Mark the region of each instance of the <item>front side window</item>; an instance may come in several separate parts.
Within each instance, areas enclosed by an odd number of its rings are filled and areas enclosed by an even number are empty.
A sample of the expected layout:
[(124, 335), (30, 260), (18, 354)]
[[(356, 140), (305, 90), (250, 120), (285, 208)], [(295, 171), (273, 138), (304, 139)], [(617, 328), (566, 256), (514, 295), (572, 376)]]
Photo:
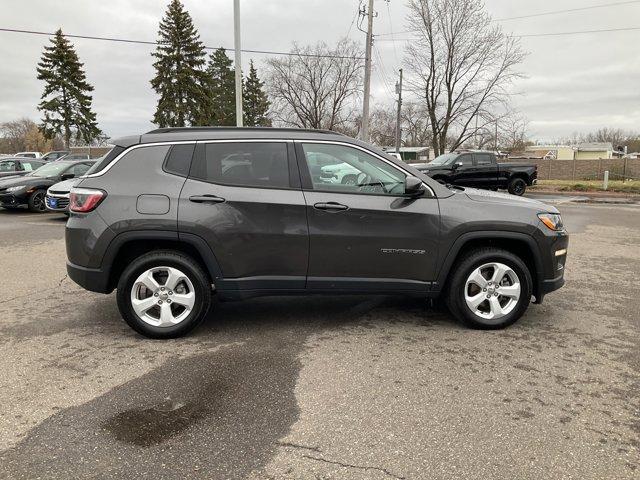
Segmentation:
[(205, 181), (220, 184), (250, 187), (279, 188), (289, 188), (290, 186), (287, 146), (284, 142), (236, 142), (232, 143), (205, 143), (205, 157), (200, 156), (195, 160), (190, 176)]
[[(386, 195), (404, 195), (406, 174), (381, 159), (356, 148), (342, 145), (307, 143), (302, 145), (309, 170), (314, 190)], [(320, 166), (316, 159), (323, 159), (325, 164)]]

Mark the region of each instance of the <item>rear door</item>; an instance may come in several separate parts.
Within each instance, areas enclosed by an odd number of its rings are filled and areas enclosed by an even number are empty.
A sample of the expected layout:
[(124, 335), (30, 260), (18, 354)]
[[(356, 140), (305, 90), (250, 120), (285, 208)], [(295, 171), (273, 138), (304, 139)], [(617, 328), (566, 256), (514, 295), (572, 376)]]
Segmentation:
[(189, 176), (182, 190), (179, 208), (179, 234), (192, 234), (202, 238), (208, 243), (222, 271), (223, 280), (216, 283), (216, 288), (230, 290), (281, 289), (304, 289), (308, 259), (308, 231), (304, 199), (293, 152), (293, 143), (282, 140), (211, 141), (198, 143)]
[[(358, 291), (389, 291), (394, 290), (425, 292), (435, 276), (436, 247), (439, 228), (439, 214), (438, 201), (430, 195), (415, 199), (403, 197), (406, 173), (393, 164), (362, 148), (337, 142), (302, 141), (295, 144), (307, 207), (310, 243), (307, 289), (315, 290), (330, 290), (334, 288)], [(359, 173), (354, 183), (340, 183), (313, 174), (314, 159), (320, 157), (329, 159), (335, 164), (346, 164)]]

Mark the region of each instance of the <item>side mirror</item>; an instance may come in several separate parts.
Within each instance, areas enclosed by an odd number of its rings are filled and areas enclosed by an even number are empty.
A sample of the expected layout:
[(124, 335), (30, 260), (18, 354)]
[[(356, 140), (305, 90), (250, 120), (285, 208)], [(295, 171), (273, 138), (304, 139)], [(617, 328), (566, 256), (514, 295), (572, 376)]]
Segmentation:
[(72, 173), (65, 173), (61, 175), (61, 181), (62, 181), (74, 178), (76, 176)]
[(418, 197), (424, 195), (425, 189), (423, 182), (418, 178), (410, 175), (405, 178), (405, 195), (412, 197)]
[(452, 165), (452, 169), (455, 170), (456, 170), (462, 166), (464, 164), (461, 162), (456, 162)]

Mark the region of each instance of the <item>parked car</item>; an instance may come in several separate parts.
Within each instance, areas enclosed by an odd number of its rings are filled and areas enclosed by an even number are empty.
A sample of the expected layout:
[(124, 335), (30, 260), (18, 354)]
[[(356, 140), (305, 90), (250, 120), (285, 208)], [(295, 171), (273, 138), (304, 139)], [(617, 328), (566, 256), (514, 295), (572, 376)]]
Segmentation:
[(19, 152), (14, 155), (17, 157), (35, 158), (39, 158), (41, 157), (41, 153), (39, 152), (32, 152), (27, 151), (23, 152)]
[(51, 151), (42, 156), (42, 159), (46, 161), (52, 161), (59, 160), (65, 157), (71, 153), (70, 151), (64, 150), (62, 151)]
[[(562, 286), (568, 239), (557, 208), (537, 201), (469, 188), (447, 187), (368, 144), (333, 132), (267, 128), (167, 128), (116, 140), (114, 149), (71, 189), (70, 216), (66, 226), (67, 271), (71, 279), (88, 290), (107, 294), (117, 288), (117, 303), (124, 320), (135, 330), (148, 337), (163, 338), (182, 336), (204, 320), (214, 295), (224, 302), (263, 295), (336, 294), (399, 294), (430, 298), (443, 296), (454, 316), (472, 327), (488, 329), (507, 327), (523, 315), (533, 298), (540, 304), (546, 294)], [(335, 164), (348, 163), (359, 171), (355, 185), (327, 183), (311, 175), (309, 159), (320, 154)], [(226, 168), (226, 160), (236, 154), (248, 162), (241, 170)]]
[(92, 157), (88, 154), (74, 153), (70, 153), (63, 158), (66, 160), (90, 160), (91, 158)]
[(24, 157), (5, 157), (0, 159), (0, 179), (4, 179), (4, 178), (24, 175), (43, 166), (45, 162), (41, 161), (41, 159), (31, 159)]
[(45, 196), (46, 190), (51, 186), (61, 181), (83, 175), (96, 162), (86, 161), (69, 161), (61, 160), (47, 163), (41, 167), (21, 177), (13, 177), (0, 180), (0, 206), (11, 209), (27, 206), (31, 212), (46, 212)]
[(522, 196), (525, 192), (527, 187), (533, 185), (537, 182), (537, 165), (521, 163), (498, 163), (494, 153), (486, 151), (459, 151), (441, 155), (428, 164), (412, 164), (417, 169), (442, 183), (493, 190), (507, 189), (510, 194)]
[[(69, 212), (69, 196), (71, 188), (79, 183), (82, 178), (75, 178), (67, 179), (53, 185), (47, 189), (45, 200), (45, 205), (48, 211), (63, 213), (68, 216)], [(99, 158), (91, 162), (94, 164), (103, 158)]]

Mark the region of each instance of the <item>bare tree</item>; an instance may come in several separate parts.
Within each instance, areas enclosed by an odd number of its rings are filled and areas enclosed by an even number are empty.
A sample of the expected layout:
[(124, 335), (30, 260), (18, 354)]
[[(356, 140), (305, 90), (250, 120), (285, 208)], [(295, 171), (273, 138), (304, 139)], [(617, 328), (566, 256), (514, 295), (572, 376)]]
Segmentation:
[(321, 42), (313, 46), (300, 47), (295, 43), (292, 51), (293, 55), (282, 58), (271, 58), (267, 60), (268, 69), (265, 82), (272, 105), (271, 109), (275, 122), (280, 125), (331, 130), (344, 128), (356, 118), (355, 99), (361, 92), (362, 84), (363, 61), (361, 48), (357, 43), (345, 38), (332, 48)]
[[(408, 22), (418, 37), (407, 48), (414, 74), (410, 83), (424, 101), (428, 113), (432, 135), (432, 146), (436, 155), (444, 153), (446, 147), (455, 149), (471, 138), (477, 129), (487, 129), (493, 120), (491, 113), (507, 102), (510, 84), (521, 75), (515, 70), (525, 57), (517, 39), (504, 34), (499, 26), (491, 22), (491, 17), (485, 12), (482, 0), (408, 0), (409, 11)], [(447, 145), (448, 137), (452, 138), (451, 144)]]
[(402, 126), (402, 145), (409, 147), (424, 146), (432, 143), (432, 135), (429, 120), (429, 116), (424, 104), (413, 101), (404, 101), (401, 112)]
[(528, 119), (518, 112), (510, 111), (502, 120), (499, 125), (500, 126), (498, 134), (498, 145), (503, 149), (511, 151), (523, 151), (528, 144), (527, 131), (529, 124)]
[(62, 148), (62, 141), (60, 135), (50, 140), (46, 138), (39, 129), (37, 124), (32, 120), (28, 118), (22, 118), (17, 120), (6, 122), (0, 124), (0, 134), (3, 138), (3, 145), (2, 149), (9, 153), (14, 153), (27, 150), (44, 152), (54, 148)]

